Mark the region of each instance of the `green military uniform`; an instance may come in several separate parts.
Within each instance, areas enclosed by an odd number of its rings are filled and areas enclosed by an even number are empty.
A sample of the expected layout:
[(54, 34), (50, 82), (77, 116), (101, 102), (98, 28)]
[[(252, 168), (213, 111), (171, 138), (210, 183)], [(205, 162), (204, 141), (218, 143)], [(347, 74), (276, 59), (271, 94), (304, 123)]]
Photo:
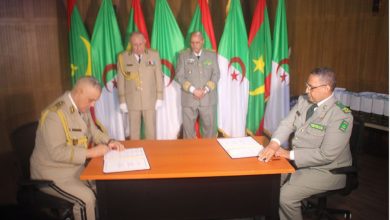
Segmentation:
[(294, 132), (294, 137), (292, 141), (292, 149), (294, 152), (294, 161), (297, 168), (296, 172), (291, 175), (289, 180), (282, 185), (280, 193), (280, 219), (302, 219), (300, 205), (300, 201), (312, 195), (326, 191), (344, 187), (346, 178), (345, 175), (336, 175), (329, 172), (329, 170), (340, 167), (348, 166), (352, 164), (352, 159), (349, 144), (349, 139), (352, 131), (353, 121), (353, 117), (349, 109), (345, 107), (332, 96), (317, 108), (313, 115), (306, 122), (306, 112), (313, 103), (309, 102), (307, 96), (301, 96), (296, 105), (289, 113), (287, 117), (281, 122), (278, 128), (272, 136), (282, 142), (286, 141), (291, 133)]
[(126, 51), (121, 53), (118, 57), (118, 63), (117, 65), (119, 73), (117, 78), (118, 80), (118, 90), (120, 103), (126, 103), (129, 111), (130, 137), (132, 139), (140, 139), (141, 113), (145, 124), (145, 133), (146, 139), (155, 139), (156, 135), (156, 118), (155, 105), (157, 99), (163, 100), (163, 76), (162, 74), (160, 57), (157, 51), (150, 49), (146, 49), (145, 53), (142, 55), (140, 63), (133, 53)]
[(80, 174), (83, 169), (86, 158), (88, 143), (93, 142), (97, 144), (102, 143), (108, 143), (109, 137), (98, 129), (92, 120), (90, 112), (80, 114), (71, 101), (69, 92), (66, 92), (45, 110), (43, 112), (36, 135), (36, 141), (34, 150), (30, 159), (31, 171), (31, 178), (53, 180), (55, 185), (41, 190), (54, 195), (66, 199), (74, 203), (74, 214), (76, 219), (95, 219), (94, 206), (95, 208), (95, 196), (88, 183), (79, 179)]
[[(200, 120), (202, 128), (203, 137), (211, 138), (216, 136), (216, 107), (218, 102), (217, 85), (219, 80), (220, 74), (216, 53), (209, 50), (203, 49), (199, 58), (194, 53), (191, 49), (184, 50), (186, 51), (181, 52), (179, 57), (176, 72), (176, 78), (181, 86), (182, 87), (181, 102), (183, 114), (183, 134), (184, 138), (196, 138), (194, 126), (199, 113), (200, 115)], [(191, 86), (196, 89), (201, 88), (207, 88), (209, 92), (201, 99), (199, 101), (190, 91)]]

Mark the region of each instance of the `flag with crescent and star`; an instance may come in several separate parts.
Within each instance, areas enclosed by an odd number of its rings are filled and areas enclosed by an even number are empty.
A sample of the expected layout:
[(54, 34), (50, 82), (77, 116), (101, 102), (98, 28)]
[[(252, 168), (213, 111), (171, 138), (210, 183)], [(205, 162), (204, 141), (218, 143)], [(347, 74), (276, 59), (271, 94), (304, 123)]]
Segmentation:
[[(191, 22), (189, 28), (187, 32), (186, 39), (185, 44), (186, 42), (186, 47), (190, 47), (190, 42), (191, 34), (195, 31), (199, 31), (203, 34), (204, 40), (204, 48), (216, 51), (217, 49), (212, 19), (211, 16), (208, 3), (208, 0), (198, 0), (198, 5), (197, 5)], [(196, 125), (196, 129), (197, 137), (201, 137), (201, 133), (202, 133), (199, 128), (199, 121), (198, 119)], [(217, 125), (215, 123), (215, 129), (217, 129)]]
[(76, 0), (68, 0), (68, 9), (67, 13), (68, 17), (69, 39), (70, 66), (71, 74), (71, 81), (73, 86), (79, 78), (83, 76), (90, 76), (92, 72), (91, 49), (90, 39), (86, 30), (78, 9), (76, 5)]
[(184, 38), (172, 12), (166, 0), (160, 0), (156, 2), (152, 35), (151, 48), (155, 49), (160, 53), (162, 68), (164, 75), (164, 97), (163, 106), (157, 110), (156, 124), (157, 130), (157, 139), (177, 139), (180, 129), (182, 123), (181, 102), (180, 98), (181, 94), (180, 85), (174, 80), (175, 76), (175, 69), (177, 57), (180, 50), (184, 49)]
[(248, 41), (246, 28), (241, 7), (240, 0), (232, 0), (228, 6), (228, 13), (223, 33), (219, 44), (218, 51), (219, 52), (218, 59), (220, 70), (220, 80), (218, 84), (218, 129), (225, 137), (240, 137), (245, 136), (246, 118), (248, 104), (249, 82), (246, 76), (248, 64)]
[(289, 87), (290, 77), (288, 61), (289, 57), (287, 23), (286, 17), (285, 2), (284, 0), (279, 0), (277, 8), (274, 26), (273, 43), (272, 70), (271, 77), (270, 96), (266, 108), (264, 123), (264, 129), (271, 133), (275, 131), (281, 120), (287, 116), (289, 109), (289, 102), (290, 94)]
[(103, 0), (100, 7), (94, 27), (92, 38), (92, 46), (93, 76), (98, 79), (102, 86), (102, 92), (100, 98), (95, 105), (95, 110), (96, 116), (107, 129), (110, 136), (118, 140), (124, 140), (125, 137), (124, 132), (123, 118), (119, 108), (118, 92), (116, 85), (116, 77), (117, 73), (116, 68), (117, 58), (117, 54), (123, 50), (121, 36), (111, 0)]
[(132, 32), (139, 32), (143, 34), (146, 41), (146, 47), (150, 49), (150, 42), (145, 21), (143, 12), (141, 7), (140, 0), (131, 0), (131, 5), (129, 19), (125, 37), (123, 45), (125, 49), (131, 51), (131, 45), (129, 42), (129, 38)]
[(266, 4), (266, 0), (258, 0), (257, 5), (255, 9), (248, 40), (249, 46), (249, 66), (247, 75), (249, 82), (249, 91), (248, 110), (246, 122), (247, 133), (251, 135), (261, 135), (263, 128), (263, 119), (265, 108), (265, 101), (269, 94), (265, 91), (269, 91), (270, 76), (272, 69), (272, 52), (271, 35), (267, 9)]

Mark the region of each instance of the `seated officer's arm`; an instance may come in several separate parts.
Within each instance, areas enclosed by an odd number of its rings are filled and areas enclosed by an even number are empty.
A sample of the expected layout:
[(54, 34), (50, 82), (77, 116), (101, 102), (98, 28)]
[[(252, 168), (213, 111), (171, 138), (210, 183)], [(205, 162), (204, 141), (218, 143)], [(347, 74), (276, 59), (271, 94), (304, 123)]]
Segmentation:
[(353, 119), (351, 114), (347, 115), (336, 115), (332, 116), (332, 121), (327, 125), (325, 134), (322, 139), (317, 141), (322, 144), (317, 148), (300, 148), (294, 150), (295, 160), (295, 164), (299, 167), (306, 167), (319, 166), (331, 163), (349, 146), (348, 144), (350, 137), (352, 131)]
[(87, 151), (86, 147), (83, 145), (74, 145), (68, 144), (65, 133), (64, 128), (57, 113), (53, 111), (49, 111), (45, 119), (39, 126), (41, 126), (40, 130), (44, 144), (47, 148), (51, 160), (63, 163), (82, 164), (85, 162)]

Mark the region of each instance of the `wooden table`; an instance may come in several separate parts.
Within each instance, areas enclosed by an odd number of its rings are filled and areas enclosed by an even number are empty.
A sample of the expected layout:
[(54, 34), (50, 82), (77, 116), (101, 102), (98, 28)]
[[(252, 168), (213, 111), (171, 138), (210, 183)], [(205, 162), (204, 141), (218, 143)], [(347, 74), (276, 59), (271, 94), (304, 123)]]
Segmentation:
[[(151, 168), (150, 170), (103, 174), (103, 157), (92, 159), (80, 177), (83, 180), (96, 180), (98, 208), (100, 219), (211, 219), (245, 217), (263, 215), (271, 219), (278, 219), (280, 174), (294, 172), (294, 168), (284, 159), (275, 160), (268, 163), (259, 162), (256, 158), (231, 159), (215, 139), (198, 139), (194, 140), (135, 141), (124, 141), (125, 147), (143, 147)], [(260, 143), (267, 142), (263, 136), (254, 138)]]

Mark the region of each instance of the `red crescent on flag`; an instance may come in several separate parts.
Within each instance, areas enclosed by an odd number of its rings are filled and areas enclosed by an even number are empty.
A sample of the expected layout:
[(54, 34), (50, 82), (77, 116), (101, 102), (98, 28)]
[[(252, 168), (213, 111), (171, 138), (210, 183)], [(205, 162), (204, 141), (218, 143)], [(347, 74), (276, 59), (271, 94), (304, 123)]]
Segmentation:
[(242, 78), (240, 83), (242, 83), (242, 82), (246, 75), (246, 68), (243, 62), (240, 57), (233, 57), (232, 59), (231, 57), (229, 64), (228, 63), (228, 68), (230, 68), (230, 66), (234, 63), (238, 63), (240, 65), (242, 72)]
[(287, 58), (283, 59), (278, 63), (278, 65), (276, 71), (276, 76), (278, 73), (278, 71), (281, 66), (281, 65), (286, 64), (288, 64), (289, 59)]
[[(108, 72), (112, 70), (116, 70), (117, 69), (117, 65), (115, 64), (107, 64), (104, 69), (103, 72), (102, 79), (103, 83), (107, 90), (111, 92), (108, 88), (107, 85), (107, 76)], [(114, 87), (116, 87), (116, 81), (112, 82), (114, 83)]]
[(169, 69), (170, 73), (170, 80), (167, 86), (169, 86), (171, 84), (175, 77), (175, 73), (173, 65), (171, 62), (165, 59), (161, 59), (161, 64), (166, 66)]

